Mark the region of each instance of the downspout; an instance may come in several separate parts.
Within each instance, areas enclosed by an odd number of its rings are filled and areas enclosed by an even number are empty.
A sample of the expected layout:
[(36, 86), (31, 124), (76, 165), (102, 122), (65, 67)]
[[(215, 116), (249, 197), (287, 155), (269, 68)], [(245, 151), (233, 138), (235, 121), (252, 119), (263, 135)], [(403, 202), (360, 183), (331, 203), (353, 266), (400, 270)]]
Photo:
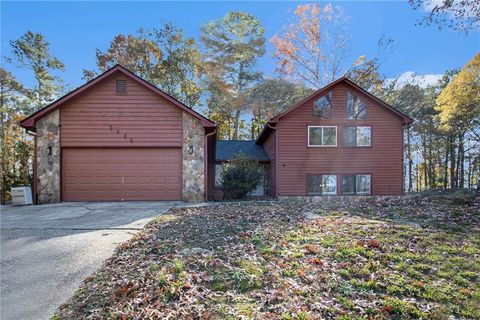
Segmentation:
[(205, 140), (204, 147), (205, 145), (204, 156), (204, 160), (205, 158), (204, 165), (204, 170), (205, 174), (204, 175), (205, 195), (205, 200), (208, 201), (209, 190), (208, 177), (208, 163), (209, 165), (208, 156), (208, 138), (213, 135), (216, 134), (217, 131), (216, 126), (215, 128), (212, 132), (205, 135)]

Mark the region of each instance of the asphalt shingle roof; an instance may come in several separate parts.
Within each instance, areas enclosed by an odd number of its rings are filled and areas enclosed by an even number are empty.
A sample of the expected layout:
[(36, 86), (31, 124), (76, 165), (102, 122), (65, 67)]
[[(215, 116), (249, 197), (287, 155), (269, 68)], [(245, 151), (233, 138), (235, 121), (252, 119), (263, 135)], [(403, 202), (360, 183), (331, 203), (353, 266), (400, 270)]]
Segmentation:
[(257, 144), (255, 140), (218, 140), (216, 143), (216, 161), (225, 161), (232, 160), (237, 153), (242, 152), (251, 160), (264, 161), (271, 161), (262, 146)]

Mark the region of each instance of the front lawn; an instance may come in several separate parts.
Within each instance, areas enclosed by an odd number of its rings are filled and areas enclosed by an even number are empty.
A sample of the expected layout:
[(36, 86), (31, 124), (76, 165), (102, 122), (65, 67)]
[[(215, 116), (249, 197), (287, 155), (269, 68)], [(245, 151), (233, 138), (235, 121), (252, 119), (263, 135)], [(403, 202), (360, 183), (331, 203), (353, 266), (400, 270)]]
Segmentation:
[(329, 203), (248, 203), (196, 208), (174, 209), (156, 219), (130, 241), (121, 245), (116, 252), (97, 273), (89, 277), (73, 297), (59, 309), (55, 318), (61, 319), (98, 318), (127, 319), (330, 319), (440, 319), (455, 318), (480, 319), (480, 215), (478, 202), (472, 205), (456, 204), (441, 198), (417, 196), (402, 200), (365, 201), (349, 204)]

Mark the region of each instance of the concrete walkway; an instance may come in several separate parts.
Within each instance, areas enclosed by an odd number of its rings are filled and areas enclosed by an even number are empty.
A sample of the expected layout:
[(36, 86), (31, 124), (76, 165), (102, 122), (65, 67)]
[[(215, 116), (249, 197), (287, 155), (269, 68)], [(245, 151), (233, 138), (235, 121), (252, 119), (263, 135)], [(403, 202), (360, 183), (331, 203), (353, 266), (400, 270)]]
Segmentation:
[(118, 244), (128, 239), (155, 216), (165, 212), (173, 206), (181, 203), (173, 202), (118, 202), (114, 203), (67, 203), (22, 207), (0, 206), (0, 223), (1, 232), (0, 255), (0, 319), (49, 319), (57, 307), (68, 299), (78, 287), (84, 278), (94, 272), (111, 255)]

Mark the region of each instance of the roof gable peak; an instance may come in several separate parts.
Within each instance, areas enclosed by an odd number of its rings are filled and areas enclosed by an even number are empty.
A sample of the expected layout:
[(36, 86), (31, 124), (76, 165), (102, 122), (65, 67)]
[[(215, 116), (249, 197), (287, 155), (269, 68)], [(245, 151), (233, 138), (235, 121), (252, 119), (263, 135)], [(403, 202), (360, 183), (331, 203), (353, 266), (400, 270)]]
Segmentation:
[(20, 122), (20, 125), (24, 128), (35, 131), (35, 124), (37, 120), (42, 118), (51, 112), (61, 107), (65, 103), (82, 93), (98, 84), (118, 71), (122, 73), (129, 78), (157, 94), (164, 99), (188, 113), (200, 120), (204, 127), (216, 127), (215, 123), (199, 113), (195, 111), (178, 100), (132, 72), (120, 64), (117, 64), (112, 67), (88, 82), (60, 98), (43, 108), (29, 116)]

